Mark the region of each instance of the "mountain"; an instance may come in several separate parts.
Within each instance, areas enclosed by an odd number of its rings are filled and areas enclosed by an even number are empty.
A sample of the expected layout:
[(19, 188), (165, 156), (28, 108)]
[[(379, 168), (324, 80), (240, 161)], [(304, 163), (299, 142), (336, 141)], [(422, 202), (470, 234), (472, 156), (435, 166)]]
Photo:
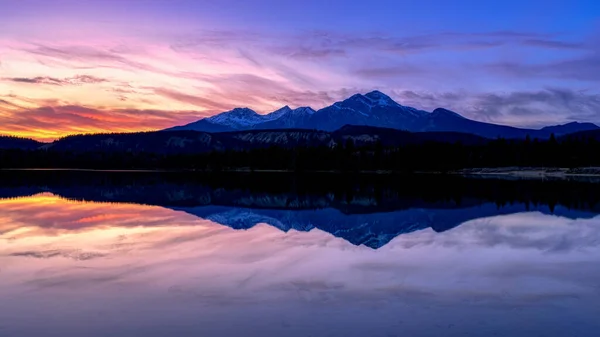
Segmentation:
[(303, 126), (308, 126), (310, 118), (316, 111), (309, 107), (299, 107), (301, 108), (294, 109), (287, 112), (270, 121), (260, 123), (253, 126), (252, 129), (279, 129), (300, 128)]
[(593, 123), (581, 123), (575, 122), (562, 125), (550, 126), (538, 130), (530, 129), (525, 129), (487, 123), (471, 120), (464, 117), (455, 112), (442, 108), (438, 108), (431, 113), (424, 116), (416, 122), (414, 129), (425, 132), (438, 131), (449, 131), (467, 133), (473, 134), (488, 138), (496, 138), (523, 139), (529, 136), (532, 138), (547, 139), (553, 134), (559, 136), (580, 131), (597, 130), (600, 128)]
[(590, 131), (599, 129), (597, 125), (590, 123), (571, 122), (566, 124), (561, 125), (544, 127), (539, 131), (545, 132), (549, 134), (553, 133), (556, 135), (562, 135), (574, 133), (579, 132)]
[(475, 145), (484, 144), (487, 140), (486, 138), (471, 134), (454, 132), (411, 132), (388, 128), (365, 126), (347, 125), (331, 133), (333, 137), (339, 144), (345, 144), (347, 140), (351, 139), (356, 146), (372, 145), (378, 143), (384, 146), (396, 146), (412, 144), (421, 144), (429, 142), (454, 143), (459, 142), (464, 145)]
[(301, 127), (318, 129), (330, 131), (336, 130), (345, 125), (359, 125), (383, 127), (413, 131), (419, 131), (410, 129), (415, 120), (427, 114), (427, 112), (408, 107), (405, 107), (395, 102), (389, 97), (378, 91), (374, 91), (365, 95), (357, 94), (341, 102), (337, 102), (330, 106), (322, 109), (313, 114), (308, 121), (306, 125), (301, 125)]
[[(235, 109), (210, 117), (208, 117), (192, 123), (167, 129), (167, 131), (185, 131), (221, 132), (243, 129), (247, 129), (256, 124), (266, 121), (267, 115), (261, 115), (248, 108), (235, 108)], [(285, 108), (279, 109), (284, 111)]]
[(223, 132), (232, 131), (236, 130), (229, 126), (216, 123), (212, 122), (207, 119), (202, 119), (195, 122), (190, 123), (185, 125), (172, 127), (164, 130), (165, 131), (191, 131), (212, 132)]
[(439, 108), (419, 119), (413, 125), (413, 129), (424, 132), (431, 131), (446, 131), (470, 133), (488, 138), (524, 138), (528, 135), (533, 138), (548, 138), (549, 134), (542, 133), (538, 130), (521, 129), (513, 127), (493, 124), (476, 121), (468, 119), (452, 111), (443, 108)]
[[(289, 107), (285, 106), (266, 115), (260, 115), (253, 110), (248, 108), (236, 108), (232, 110), (188, 124), (181, 126), (177, 126), (163, 131), (186, 131), (223, 132), (253, 129), (255, 125), (266, 123), (276, 120), (284, 116), (289, 116), (293, 118), (296, 114), (296, 110), (303, 111), (300, 109), (293, 110)], [(288, 128), (294, 125), (295, 121), (284, 124), (283, 128)]]
[(18, 149), (29, 150), (36, 149), (45, 144), (31, 139), (9, 136), (0, 136), (0, 149)]
[(455, 132), (468, 133), (487, 138), (523, 138), (527, 137), (545, 139), (549, 138), (551, 134), (558, 136), (581, 131), (596, 130), (600, 128), (594, 124), (574, 122), (562, 125), (550, 126), (538, 130), (519, 128), (476, 121), (466, 118), (455, 112), (441, 108), (436, 109), (431, 113), (398, 104), (390, 97), (379, 91), (373, 91), (366, 94), (356, 94), (345, 100), (337, 102), (332, 105), (316, 111), (308, 107), (304, 107), (293, 110), (287, 106), (281, 109), (266, 115), (261, 115), (247, 108), (236, 109), (183, 126), (172, 128), (166, 130), (192, 130), (210, 132), (223, 132), (236, 130), (269, 129), (311, 129), (329, 131), (337, 130), (345, 125), (352, 125), (382, 127), (417, 132)]

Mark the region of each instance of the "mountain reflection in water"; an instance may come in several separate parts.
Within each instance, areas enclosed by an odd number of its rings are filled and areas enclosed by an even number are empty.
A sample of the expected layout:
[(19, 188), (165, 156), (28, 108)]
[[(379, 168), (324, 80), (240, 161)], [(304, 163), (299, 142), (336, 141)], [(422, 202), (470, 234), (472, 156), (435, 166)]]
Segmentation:
[(47, 192), (71, 200), (138, 204), (158, 206), (184, 212), (236, 229), (249, 229), (260, 223), (268, 224), (286, 232), (290, 230), (309, 231), (316, 228), (346, 240), (355, 245), (363, 245), (376, 249), (382, 247), (398, 235), (428, 228), (440, 233), (474, 219), (524, 212), (537, 212), (572, 218), (591, 218), (600, 212), (599, 195), (595, 189), (600, 185), (559, 181), (531, 181), (477, 180), (458, 177), (424, 176), (367, 176), (308, 175), (298, 176), (286, 174), (204, 175), (173, 173), (131, 173), (43, 171), (39, 172), (11, 172), (3, 181), (0, 196), (7, 198)]
[(436, 176), (413, 176), (409, 177), (263, 174), (208, 176), (178, 173), (106, 173), (45, 171), (41, 172), (4, 172), (0, 179), (0, 303), (11, 303), (0, 307), (0, 336), (263, 336), (533, 336), (596, 336), (600, 325), (596, 317), (600, 298), (600, 224), (597, 185), (582, 182), (481, 180)]

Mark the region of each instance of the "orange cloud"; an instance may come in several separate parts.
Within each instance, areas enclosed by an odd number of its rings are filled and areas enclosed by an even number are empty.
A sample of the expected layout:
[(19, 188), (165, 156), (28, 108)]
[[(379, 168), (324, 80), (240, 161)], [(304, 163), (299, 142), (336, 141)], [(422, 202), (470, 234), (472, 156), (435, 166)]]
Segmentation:
[(68, 232), (80, 232), (104, 228), (121, 227), (119, 228), (136, 227), (140, 225), (139, 219), (144, 218), (144, 226), (148, 227), (175, 226), (179, 224), (194, 224), (200, 220), (193, 216), (159, 207), (142, 205), (114, 203), (89, 202), (68, 200), (50, 193), (43, 193), (32, 196), (7, 199), (0, 199), (0, 239), (17, 238), (24, 238), (39, 235), (56, 235)]
[(46, 77), (39, 76), (31, 78), (24, 77), (8, 78), (4, 80), (20, 83), (38, 84), (59, 85), (80, 85), (85, 84), (102, 83), (108, 80), (100, 78), (94, 76), (86, 75), (78, 75), (71, 78), (60, 79), (46, 76)]
[(207, 116), (207, 112), (128, 109), (91, 108), (77, 105), (55, 106), (46, 106), (28, 109), (3, 109), (0, 104), (0, 134), (9, 134), (32, 138), (42, 141), (50, 141), (67, 135), (83, 133), (118, 132), (148, 131), (166, 128), (178, 124), (182, 121), (192, 121)]

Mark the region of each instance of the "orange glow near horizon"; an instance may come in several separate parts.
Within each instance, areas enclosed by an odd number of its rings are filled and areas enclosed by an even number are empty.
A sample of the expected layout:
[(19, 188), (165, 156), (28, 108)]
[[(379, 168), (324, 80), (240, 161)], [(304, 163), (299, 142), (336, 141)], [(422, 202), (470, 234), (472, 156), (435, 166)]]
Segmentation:
[[(199, 226), (209, 223), (182, 212), (178, 212), (161, 207), (123, 203), (92, 202), (69, 200), (48, 192), (25, 197), (0, 199), (0, 241), (11, 239), (45, 236), (53, 236), (93, 231), (101, 229), (116, 228), (156, 227), (189, 225), (190, 226)], [(144, 219), (143, 223), (138, 219)]]
[[(78, 130), (49, 130), (33, 129), (26, 131), (16, 131), (9, 129), (0, 128), (0, 135), (5, 136), (9, 136), (32, 139), (44, 143), (49, 143), (71, 135), (90, 134), (117, 133), (125, 133), (142, 132), (159, 130), (161, 128), (147, 128), (123, 129), (121, 128), (117, 129), (113, 128), (109, 129), (95, 128), (90, 128)], [(165, 126), (166, 129), (169, 126)]]

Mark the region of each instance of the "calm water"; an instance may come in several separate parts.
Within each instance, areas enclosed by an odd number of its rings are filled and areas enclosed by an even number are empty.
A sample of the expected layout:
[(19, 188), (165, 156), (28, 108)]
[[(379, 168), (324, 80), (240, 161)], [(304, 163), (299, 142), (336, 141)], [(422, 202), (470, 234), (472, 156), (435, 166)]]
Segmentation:
[(386, 336), (599, 336), (600, 331), (600, 184), (578, 182), (475, 180), (435, 177), (342, 177), (238, 176), (198, 177), (182, 174), (53, 172), (3, 173), (0, 179), (0, 337), (15, 336)]

